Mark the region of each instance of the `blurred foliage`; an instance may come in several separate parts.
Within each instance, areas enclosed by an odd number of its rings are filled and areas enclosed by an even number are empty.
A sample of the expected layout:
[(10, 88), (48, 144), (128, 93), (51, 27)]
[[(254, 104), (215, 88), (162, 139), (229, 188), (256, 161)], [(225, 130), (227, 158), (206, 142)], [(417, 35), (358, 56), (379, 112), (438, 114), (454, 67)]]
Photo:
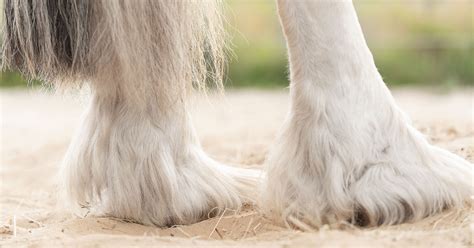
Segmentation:
[[(472, 0), (413, 0), (409, 1), (399, 0), (360, 0), (355, 2), (368, 44), (374, 54), (377, 66), (388, 85), (439, 85), (443, 86), (474, 85), (474, 13)], [(287, 87), (287, 65), (284, 39), (280, 28), (274, 0), (227, 0), (228, 6), (226, 14), (232, 49), (226, 87)], [(0, 86), (6, 87), (28, 84), (17, 73), (3, 72), (0, 76)], [(29, 84), (38, 84), (34, 81)]]
[(473, 3), (469, 0), (444, 1), (422, 0), (415, 0), (410, 2), (396, 1), (367, 1), (359, 1), (357, 7), (362, 25), (369, 45), (374, 54), (376, 64), (385, 80), (390, 85), (409, 85), (414, 84), (450, 86), (463, 85), (474, 85), (474, 20)]
[(21, 76), (19, 73), (10, 71), (3, 71), (5, 72), (0, 72), (0, 87), (17, 87), (32, 86), (41, 85), (41, 82), (37, 80), (28, 80)]

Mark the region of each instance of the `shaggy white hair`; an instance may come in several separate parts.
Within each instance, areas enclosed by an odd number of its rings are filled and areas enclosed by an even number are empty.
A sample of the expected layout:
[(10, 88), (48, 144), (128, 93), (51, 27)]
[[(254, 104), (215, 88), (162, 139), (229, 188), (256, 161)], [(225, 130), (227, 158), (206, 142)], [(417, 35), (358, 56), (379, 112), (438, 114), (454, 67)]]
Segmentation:
[(298, 219), (314, 226), (345, 221), (349, 221), (364, 225), (394, 224), (419, 219), (439, 212), (448, 207), (461, 206), (473, 193), (473, 170), (472, 164), (449, 152), (428, 144), (423, 135), (413, 128), (409, 120), (397, 106), (377, 70), (362, 33), (352, 2), (348, 0), (329, 1), (325, 0), (299, 1), (279, 0), (279, 12), (288, 45), (291, 71), (291, 109), (281, 134), (266, 162), (267, 180), (262, 193), (263, 208), (272, 216), (291, 224), (298, 224), (292, 220)]
[(91, 207), (102, 213), (147, 224), (161, 226), (192, 223), (208, 216), (209, 212), (217, 213), (227, 208), (238, 209), (244, 201), (251, 201), (259, 173), (254, 170), (224, 166), (214, 161), (203, 152), (191, 123), (187, 107), (190, 89), (205, 87), (206, 81), (214, 81), (219, 88), (224, 58), (222, 24), (219, 1), (184, 1), (128, 0), (41, 1), (6, 0), (5, 5), (6, 24), (3, 45), (3, 67), (19, 70), (26, 74), (52, 82), (57, 86), (69, 87), (87, 82), (93, 92), (89, 107), (82, 119), (81, 127), (70, 146), (63, 164), (63, 176), (66, 195), (72, 205)]
[[(259, 178), (259, 171), (224, 166), (212, 160), (203, 152), (192, 126), (187, 108), (190, 88), (204, 88), (207, 80), (212, 79), (220, 89), (223, 60), (223, 34), (219, 3), (215, 1), (127, 0), (91, 0), (75, 1), (53, 0), (5, 0), (5, 31), (3, 36), (2, 63), (4, 68), (17, 69), (25, 74), (52, 82), (59, 88), (87, 83), (92, 91), (92, 98), (79, 131), (71, 143), (63, 165), (63, 178), (67, 197), (74, 206), (88, 206), (106, 214), (147, 224), (161, 226), (192, 223), (204, 218), (212, 209), (239, 208), (243, 201), (251, 200)], [(412, 127), (408, 119), (398, 108), (378, 72), (366, 44), (351, 1), (308, 0), (304, 1), (279, 0), (279, 10), (289, 49), (291, 73), (291, 109), (284, 128), (266, 163), (267, 175), (262, 194), (262, 207), (271, 216), (284, 221), (299, 219), (314, 226), (348, 220), (367, 225), (391, 224), (420, 219), (449, 207), (460, 206), (472, 193), (472, 164), (446, 151), (429, 145), (421, 134)]]

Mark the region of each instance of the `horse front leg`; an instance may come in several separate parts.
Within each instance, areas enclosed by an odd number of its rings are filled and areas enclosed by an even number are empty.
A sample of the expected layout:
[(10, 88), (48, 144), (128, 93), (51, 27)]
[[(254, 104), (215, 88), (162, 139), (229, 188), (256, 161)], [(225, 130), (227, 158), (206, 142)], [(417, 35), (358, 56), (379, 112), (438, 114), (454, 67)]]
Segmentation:
[(472, 193), (472, 165), (454, 154), (431, 145), (425, 139), (422, 134), (413, 128), (409, 120), (396, 104), (390, 92), (376, 69), (372, 55), (366, 44), (352, 1), (307, 0), (302, 1), (278, 0), (278, 6), (281, 22), (287, 42), (291, 75), (290, 89), (291, 99), (291, 108), (281, 134), (266, 162), (268, 177), (262, 193), (262, 205), (277, 219), (288, 221), (297, 218), (316, 226), (326, 223), (349, 221), (370, 225), (393, 224), (419, 219), (437, 213), (448, 207), (460, 206)]

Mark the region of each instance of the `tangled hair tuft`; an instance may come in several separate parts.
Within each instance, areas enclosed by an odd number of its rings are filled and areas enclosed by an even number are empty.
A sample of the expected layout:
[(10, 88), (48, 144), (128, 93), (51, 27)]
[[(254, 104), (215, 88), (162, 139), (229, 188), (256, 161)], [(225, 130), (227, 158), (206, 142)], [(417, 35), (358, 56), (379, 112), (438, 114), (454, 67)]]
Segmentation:
[(45, 80), (55, 85), (68, 87), (88, 81), (92, 87), (99, 89), (105, 85), (108, 91), (112, 88), (139, 99), (151, 91), (166, 89), (171, 92), (182, 92), (181, 88), (205, 88), (206, 83), (210, 78), (221, 88), (225, 57), (223, 25), (220, 10), (221, 6), (220, 1), (210, 0), (199, 1), (143, 0), (5, 0), (4, 4), (2, 54), (2, 69), (18, 70), (29, 77)]

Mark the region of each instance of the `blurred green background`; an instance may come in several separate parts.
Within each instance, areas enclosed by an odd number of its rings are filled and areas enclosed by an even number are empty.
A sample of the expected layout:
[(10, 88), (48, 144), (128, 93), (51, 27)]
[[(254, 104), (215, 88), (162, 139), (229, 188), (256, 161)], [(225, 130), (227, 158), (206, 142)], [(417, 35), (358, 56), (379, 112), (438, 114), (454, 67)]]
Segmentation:
[[(378, 67), (387, 84), (391, 86), (402, 85), (446, 86), (474, 86), (474, 2), (469, 0), (356, 0), (354, 2), (369, 46), (373, 53)], [(227, 0), (227, 17), (233, 52), (230, 61), (226, 83), (226, 87), (287, 87), (287, 65), (285, 47), (276, 12), (275, 0)], [(27, 86), (27, 82), (14, 72), (1, 72), (0, 79), (0, 87)]]

